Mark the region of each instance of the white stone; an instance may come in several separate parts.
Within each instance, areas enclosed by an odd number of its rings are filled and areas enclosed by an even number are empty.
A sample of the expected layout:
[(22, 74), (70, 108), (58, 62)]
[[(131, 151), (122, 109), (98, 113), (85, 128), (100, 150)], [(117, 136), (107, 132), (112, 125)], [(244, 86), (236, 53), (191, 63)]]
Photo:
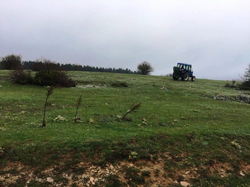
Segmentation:
[(182, 181), (180, 182), (181, 186), (186, 187), (190, 186), (190, 184), (188, 182)]
[(53, 178), (49, 177), (47, 177), (47, 182), (53, 183), (54, 182)]

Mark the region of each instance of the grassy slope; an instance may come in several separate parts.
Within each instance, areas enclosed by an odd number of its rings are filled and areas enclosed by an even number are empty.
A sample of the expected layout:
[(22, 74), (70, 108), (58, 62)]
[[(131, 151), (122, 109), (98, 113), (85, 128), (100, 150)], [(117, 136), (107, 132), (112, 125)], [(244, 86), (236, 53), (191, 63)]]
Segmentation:
[[(102, 87), (84, 88), (56, 88), (48, 101), (53, 105), (47, 107), (47, 128), (41, 128), (43, 106), (45, 98), (46, 88), (34, 86), (13, 85), (2, 77), (7, 76), (7, 71), (0, 71), (1, 79), (0, 86), (0, 147), (4, 148), (4, 153), (1, 157), (1, 164), (5, 165), (9, 161), (20, 161), (28, 165), (46, 167), (52, 164), (58, 164), (58, 160), (62, 155), (71, 153), (76, 162), (83, 156), (102, 165), (111, 162), (127, 159), (131, 151), (136, 151), (139, 159), (148, 159), (154, 156), (159, 158), (159, 153), (169, 152), (173, 158), (184, 153), (182, 160), (189, 159), (186, 164), (177, 161), (181, 168), (198, 167), (202, 165), (208, 165), (215, 161), (231, 163), (235, 169), (235, 176), (227, 178), (227, 184), (246, 184), (246, 178), (240, 178), (236, 173), (240, 170), (239, 166), (242, 162), (249, 164), (250, 146), (249, 110), (250, 105), (242, 103), (218, 101), (210, 98), (213, 94), (232, 95), (238, 95), (239, 91), (224, 87), (226, 81), (204, 80), (199, 79), (195, 82), (174, 81), (170, 78), (158, 76), (149, 76), (103, 73), (69, 72), (73, 79), (80, 85), (90, 84)], [(138, 111), (127, 116), (133, 121), (118, 121), (115, 116), (125, 114), (132, 104), (143, 103)], [(78, 115), (83, 122), (75, 124), (73, 122), (76, 100), (83, 93), (82, 102)], [(197, 181), (193, 181), (194, 184), (213, 184), (214, 176), (205, 176)], [(111, 87), (111, 82), (122, 81), (127, 83), (130, 87)], [(59, 115), (65, 117), (68, 122), (56, 122), (52, 121)], [(241, 145), (241, 150), (237, 149), (230, 143), (234, 140)], [(147, 125), (141, 124), (144, 117), (147, 121)], [(87, 123), (90, 118), (94, 120), (93, 124)], [(220, 184), (220, 180), (214, 182)], [(92, 155), (96, 155), (95, 160)]]

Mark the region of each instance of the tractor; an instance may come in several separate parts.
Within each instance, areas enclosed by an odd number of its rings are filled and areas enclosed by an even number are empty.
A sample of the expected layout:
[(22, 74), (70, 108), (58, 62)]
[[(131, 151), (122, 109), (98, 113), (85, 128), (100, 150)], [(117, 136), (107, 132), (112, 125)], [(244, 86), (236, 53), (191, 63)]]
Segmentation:
[(192, 79), (190, 80), (195, 81), (195, 77), (196, 78), (193, 74), (192, 66), (191, 64), (177, 63), (177, 66), (174, 66), (173, 69), (173, 78), (174, 80), (178, 80), (181, 76), (182, 81), (188, 81), (190, 76), (191, 78)]

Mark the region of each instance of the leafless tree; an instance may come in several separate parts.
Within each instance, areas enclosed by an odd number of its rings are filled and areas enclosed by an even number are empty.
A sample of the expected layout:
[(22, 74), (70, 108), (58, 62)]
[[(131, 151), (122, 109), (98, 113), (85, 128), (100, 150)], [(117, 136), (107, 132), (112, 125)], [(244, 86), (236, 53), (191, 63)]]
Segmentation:
[(152, 66), (149, 62), (145, 61), (143, 61), (143, 62), (137, 65), (137, 71), (139, 74), (148, 75), (152, 72), (154, 71), (152, 70), (154, 70)]

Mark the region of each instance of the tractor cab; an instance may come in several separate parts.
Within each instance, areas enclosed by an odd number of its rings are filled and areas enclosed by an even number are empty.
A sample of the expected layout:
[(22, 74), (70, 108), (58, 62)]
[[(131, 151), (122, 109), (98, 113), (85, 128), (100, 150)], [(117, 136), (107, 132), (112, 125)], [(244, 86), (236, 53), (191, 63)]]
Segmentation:
[(184, 81), (188, 81), (190, 76), (191, 78), (192, 79), (190, 80), (195, 81), (195, 76), (193, 74), (192, 65), (190, 64), (181, 63), (177, 63), (177, 66), (174, 66), (173, 69), (173, 78), (174, 80), (178, 80), (181, 76), (181, 79)]

